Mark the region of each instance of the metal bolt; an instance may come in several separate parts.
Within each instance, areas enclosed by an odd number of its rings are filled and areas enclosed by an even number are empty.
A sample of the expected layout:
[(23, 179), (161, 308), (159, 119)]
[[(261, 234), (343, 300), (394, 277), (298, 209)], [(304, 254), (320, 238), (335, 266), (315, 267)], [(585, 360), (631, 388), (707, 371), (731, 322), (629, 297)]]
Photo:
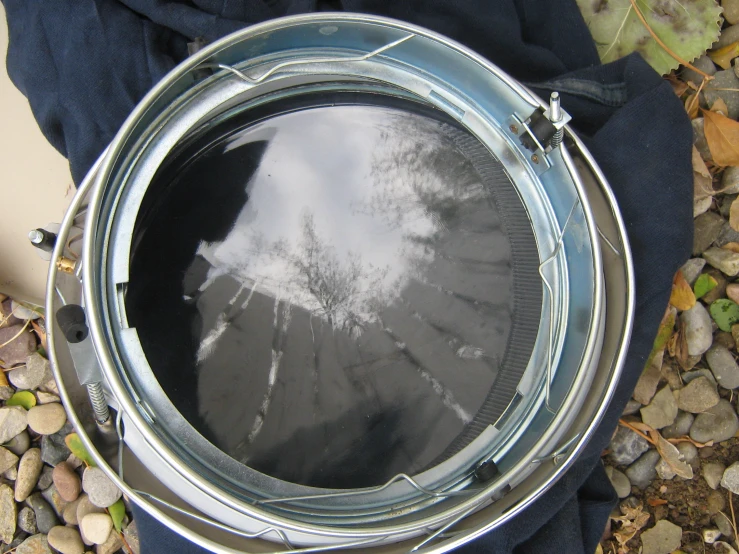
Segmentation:
[(44, 239), (44, 236), (39, 230), (35, 229), (31, 231), (30, 231), (28, 235), (29, 240), (32, 244), (37, 245), (41, 243)]
[(519, 130), (517, 126), (518, 125), (512, 124), (509, 127), (510, 131), (515, 134), (518, 134)]
[(561, 109), (559, 93), (555, 91), (551, 93), (550, 98), (550, 121), (555, 123), (561, 121), (562, 117), (562, 113)]
[(540, 163), (539, 162), (539, 158), (538, 155), (535, 154), (531, 156), (531, 161), (536, 164)]
[(565, 455), (560, 453), (560, 454), (555, 455), (553, 459), (554, 464), (557, 465), (563, 461), (565, 457)]

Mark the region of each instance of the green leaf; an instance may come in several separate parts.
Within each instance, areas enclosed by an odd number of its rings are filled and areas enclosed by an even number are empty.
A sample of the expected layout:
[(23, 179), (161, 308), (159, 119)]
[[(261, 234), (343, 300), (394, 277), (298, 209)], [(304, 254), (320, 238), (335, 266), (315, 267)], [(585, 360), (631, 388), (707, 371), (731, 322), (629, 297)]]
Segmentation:
[(65, 437), (65, 442), (70, 451), (78, 458), (87, 464), (87, 465), (95, 467), (96, 464), (85, 447), (77, 433), (71, 433)]
[(696, 299), (699, 299), (712, 290), (717, 286), (717, 282), (711, 275), (707, 274), (701, 274), (696, 281), (693, 288)]
[(6, 403), (7, 406), (21, 406), (27, 410), (29, 410), (36, 405), (37, 402), (35, 397), (32, 392), (28, 391), (19, 391), (14, 394)]
[[(635, 51), (640, 53), (657, 72), (665, 75), (680, 64), (661, 46), (654, 39), (647, 28), (637, 15), (631, 0), (576, 0), (596, 44), (601, 61), (605, 63), (621, 58)], [(635, 4), (654, 33), (676, 55), (689, 62), (703, 54), (719, 37), (722, 11), (716, 0), (635, 0)]]
[(731, 332), (731, 326), (739, 321), (739, 305), (732, 301), (727, 299), (718, 299), (710, 305), (710, 313), (713, 318), (721, 330), (727, 332)]
[(111, 518), (115, 527), (116, 531), (120, 533), (122, 528), (122, 523), (126, 513), (124, 504), (123, 499), (120, 499), (112, 505), (108, 507), (108, 511)]

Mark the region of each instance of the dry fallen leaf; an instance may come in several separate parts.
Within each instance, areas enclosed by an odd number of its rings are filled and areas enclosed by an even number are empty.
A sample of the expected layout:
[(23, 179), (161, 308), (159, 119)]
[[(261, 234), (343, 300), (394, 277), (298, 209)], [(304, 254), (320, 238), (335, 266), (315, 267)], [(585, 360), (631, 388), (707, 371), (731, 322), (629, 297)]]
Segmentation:
[(732, 203), (730, 207), (729, 219), (729, 223), (732, 229), (739, 230), (739, 199), (735, 199)]
[(728, 118), (728, 107), (725, 102), (722, 98), (717, 98), (713, 104), (710, 109), (710, 111), (723, 115)]
[(0, 387), (6, 387), (10, 386), (4, 371), (0, 371)]
[(694, 93), (687, 96), (684, 103), (685, 109), (688, 115), (691, 120), (697, 118), (699, 114), (699, 103), (697, 100), (698, 95)]
[(650, 436), (655, 442), (657, 450), (660, 455), (675, 473), (677, 475), (686, 479), (693, 479), (693, 474), (692, 467), (682, 459), (682, 456), (676, 447), (667, 440), (663, 438), (659, 432), (654, 429), (650, 431)]
[(661, 505), (669, 504), (668, 503), (668, 501), (664, 499), (648, 499), (647, 502), (650, 506), (655, 507)]
[(692, 158), (694, 185), (694, 217), (704, 212), (710, 207), (711, 199), (715, 193), (712, 182), (713, 180), (704, 160), (697, 149), (693, 146)]
[(628, 505), (624, 504), (621, 508), (624, 513), (622, 516), (611, 516), (611, 519), (622, 524), (618, 531), (614, 531), (613, 535), (619, 545), (619, 553), (625, 554), (630, 550), (625, 544), (634, 537), (636, 533), (646, 525), (650, 517), (649, 513), (643, 510), (642, 503), (631, 509)]
[(708, 52), (708, 55), (712, 61), (724, 69), (730, 69), (732, 65), (731, 63), (733, 59), (739, 56), (739, 42), (735, 42), (713, 51)]
[(703, 109), (702, 112), (704, 116), (704, 130), (709, 149), (714, 162), (720, 166), (739, 166), (739, 122), (735, 121), (715, 112)]
[(670, 304), (680, 311), (690, 310), (695, 305), (696, 301), (695, 295), (691, 287), (684, 277), (681, 270), (678, 270), (674, 277), (671, 295), (670, 298)]
[(664, 315), (653, 344), (653, 348), (644, 367), (648, 367), (653, 361), (655, 356), (665, 348), (672, 334), (676, 319), (676, 311), (672, 307), (668, 306)]
[(739, 253), (739, 243), (735, 242), (731, 242), (722, 246), (721, 248), (728, 250), (732, 252)]
[(669, 74), (664, 77), (671, 85), (676, 96), (681, 97), (683, 96), (689, 87), (687, 83), (678, 78), (673, 71)]

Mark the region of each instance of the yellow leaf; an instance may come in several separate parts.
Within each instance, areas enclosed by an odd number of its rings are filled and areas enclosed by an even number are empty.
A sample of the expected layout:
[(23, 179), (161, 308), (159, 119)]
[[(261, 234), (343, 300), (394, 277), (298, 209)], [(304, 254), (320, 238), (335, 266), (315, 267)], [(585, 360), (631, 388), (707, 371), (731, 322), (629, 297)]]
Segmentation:
[(708, 55), (712, 61), (724, 69), (730, 69), (732, 65), (731, 63), (733, 59), (739, 56), (739, 42), (735, 42), (733, 43), (708, 53)]
[(722, 98), (717, 98), (709, 110), (716, 113), (719, 113), (724, 116), (728, 118), (728, 107), (725, 102)]
[(692, 289), (683, 276), (681, 270), (678, 270), (674, 278), (670, 300), (670, 304), (679, 310), (683, 311), (691, 309), (695, 305), (696, 301), (695, 295)]
[(699, 103), (697, 99), (698, 94), (689, 94), (685, 100), (685, 108), (688, 115), (691, 120), (696, 118), (699, 114)]
[(7, 378), (4, 372), (0, 368), (0, 387), (6, 387), (10, 386), (8, 382)]
[(739, 122), (730, 119), (718, 113), (706, 110), (702, 110), (704, 117), (704, 130), (709, 149), (715, 163), (719, 166), (739, 166)]
[(732, 229), (739, 231), (739, 198), (733, 201), (730, 207), (729, 219), (729, 223)]
[(721, 247), (732, 252), (739, 253), (739, 243), (735, 242), (730, 242)]

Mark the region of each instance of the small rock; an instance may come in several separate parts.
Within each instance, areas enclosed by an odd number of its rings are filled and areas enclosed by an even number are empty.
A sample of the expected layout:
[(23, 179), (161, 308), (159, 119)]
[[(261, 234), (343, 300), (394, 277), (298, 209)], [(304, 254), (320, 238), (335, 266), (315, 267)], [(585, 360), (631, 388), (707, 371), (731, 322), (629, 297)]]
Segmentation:
[(38, 404), (42, 405), (46, 404), (55, 403), (61, 403), (60, 398), (56, 395), (42, 391), (38, 391), (36, 397), (37, 395)]
[(17, 456), (21, 456), (27, 451), (30, 446), (30, 437), (25, 430), (20, 433), (14, 437), (4, 445), (7, 449), (14, 453)]
[(13, 490), (5, 483), (0, 486), (0, 541), (9, 544), (12, 542), (16, 529), (16, 517), (17, 519), (16, 505), (13, 496)]
[(708, 379), (715, 388), (717, 383), (713, 374), (708, 368), (700, 368), (695, 370), (683, 373), (682, 376), (683, 384), (687, 384), (696, 379), (702, 376)]
[[(739, 283), (732, 283), (727, 286), (726, 293), (728, 298), (735, 302), (739, 301)], [(739, 167), (735, 168), (739, 170)]]
[(87, 498), (85, 494), (81, 494), (75, 501), (69, 503), (64, 509), (62, 514), (62, 518), (65, 523), (72, 525), (78, 525), (79, 521), (77, 517), (77, 513), (79, 505), (82, 500)]
[(49, 531), (47, 538), (49, 545), (57, 550), (62, 554), (84, 554), (85, 548), (78, 532), (75, 528), (60, 526), (56, 526)]
[(661, 520), (656, 523), (654, 527), (642, 533), (641, 540), (643, 548), (642, 554), (669, 554), (681, 546), (682, 538), (682, 528), (666, 520)]
[(619, 498), (623, 499), (629, 496), (631, 492), (631, 485), (629, 480), (624, 473), (610, 466), (606, 466), (605, 471), (615, 490)]
[(680, 390), (677, 402), (680, 409), (693, 413), (700, 413), (704, 412), (717, 404), (720, 398), (713, 384), (705, 377), (700, 377), (687, 384), (684, 388)]
[(56, 381), (53, 377), (45, 383), (39, 386), (39, 390), (48, 393), (53, 394), (57, 396), (61, 396), (60, 395)]
[[(730, 351), (725, 346), (713, 345), (705, 354), (706, 360), (712, 371), (719, 385), (728, 389), (733, 389), (739, 387), (739, 366)], [(739, 285), (737, 285), (737, 290), (739, 293)]]
[(735, 462), (725, 470), (721, 480), (721, 486), (729, 490), (735, 494), (739, 494), (739, 462)]
[(37, 320), (40, 316), (39, 311), (35, 311), (14, 300), (11, 300), (11, 306), (12, 312), (14, 316), (23, 321), (30, 320)]
[(35, 352), (37, 345), (35, 334), (28, 330), (24, 330), (24, 325), (20, 324), (0, 329), (0, 344), (6, 344), (0, 348), (0, 358), (4, 363), (4, 367), (9, 368), (24, 362), (28, 356)]
[(15, 554), (53, 554), (48, 544), (47, 537), (45, 534), (36, 534), (27, 538), (26, 538), (22, 544), (18, 546)]
[(61, 404), (56, 403), (37, 406), (31, 408), (28, 412), (28, 426), (34, 431), (42, 435), (50, 435), (56, 433), (62, 429), (67, 421), (66, 412)]
[[(715, 101), (720, 98), (726, 103), (728, 110), (728, 117), (736, 120), (739, 116), (739, 95), (736, 91), (739, 87), (739, 79), (732, 69), (725, 70), (718, 71), (713, 75), (714, 79), (711, 82), (711, 86), (704, 89), (704, 97), (708, 105), (712, 106)], [(722, 89), (736, 89), (734, 90), (720, 90)]]
[(106, 542), (101, 545), (98, 545), (96, 549), (97, 554), (115, 554), (123, 547), (123, 543), (118, 533), (110, 533), (108, 538)]
[(84, 470), (82, 487), (86, 493), (91, 503), (101, 508), (107, 508), (118, 500), (122, 496), (121, 492), (117, 487), (100, 468), (94, 467), (89, 467)]
[(632, 415), (638, 412), (642, 405), (641, 403), (635, 400), (630, 399), (627, 403), (622, 413), (624, 416), (628, 415)]
[(725, 513), (721, 512), (722, 513), (715, 514), (712, 518), (713, 523), (716, 525), (724, 536), (730, 539), (734, 535), (731, 521)]
[(632, 463), (640, 456), (649, 449), (649, 443), (643, 438), (626, 427), (619, 425), (610, 443), (609, 448), (611, 452), (609, 456), (610, 460), (616, 465), (627, 465)]
[(706, 259), (708, 263), (728, 276), (736, 276), (739, 271), (739, 254), (722, 248), (715, 247), (711, 247), (703, 253), (703, 257)]
[(112, 520), (108, 514), (100, 513), (92, 513), (85, 516), (80, 523), (80, 529), (88, 540), (95, 544), (102, 544), (106, 542), (113, 526)]
[(26, 429), (27, 425), (27, 413), (25, 409), (19, 406), (14, 406), (10, 407), (4, 407), (0, 408), (0, 444), (6, 443)]
[(676, 445), (675, 446), (685, 462), (692, 465), (693, 463), (698, 461), (698, 450), (696, 446), (689, 442), (681, 442)]
[(77, 507), (76, 517), (78, 522), (82, 520), (87, 514), (94, 513), (105, 513), (105, 510), (94, 505), (90, 501), (87, 495), (80, 495), (80, 500)]
[[(727, 195), (734, 194), (739, 194), (739, 167), (732, 166), (725, 169), (722, 175), (721, 186), (722, 193)], [(736, 27), (737, 31), (739, 31), (739, 27)], [(726, 32), (726, 29), (722, 34)]]
[(26, 358), (25, 366), (13, 370), (7, 373), (8, 379), (16, 388), (24, 390), (34, 390), (51, 377), (51, 372), (48, 360), (44, 358), (39, 354), (35, 352)]
[(38, 481), (37, 486), (39, 490), (45, 490), (51, 486), (53, 482), (53, 468), (46, 465), (45, 464), (40, 475)]
[(713, 490), (708, 496), (707, 501), (708, 510), (709, 514), (714, 514), (723, 511), (726, 505), (725, 499), (723, 493), (717, 490)]
[[(684, 278), (692, 287), (700, 275), (706, 263), (704, 259), (700, 258), (691, 258), (683, 265), (681, 269)], [(739, 173), (737, 176), (737, 181), (739, 184)]]
[(123, 531), (124, 538), (125, 538), (133, 553), (134, 554), (140, 554), (140, 544), (137, 526), (135, 521), (132, 521)]
[(635, 462), (629, 466), (625, 472), (631, 483), (641, 489), (646, 488), (656, 477), (656, 467), (661, 458), (659, 454), (656, 450), (649, 450)]
[(6, 448), (0, 447), (0, 473), (3, 473), (9, 469), (15, 466), (18, 461), (19, 457)]
[(715, 246), (722, 247), (729, 243), (735, 242), (739, 242), (739, 233), (732, 228), (728, 222), (725, 222), (723, 227), (719, 235), (714, 244)]
[(11, 386), (0, 385), (0, 401), (5, 401), (12, 397), (12, 396), (15, 392), (15, 389)]
[(38, 528), (41, 533), (48, 533), (50, 529), (57, 525), (58, 525), (58, 519), (53, 509), (46, 501), (40, 493), (33, 493), (26, 501), (27, 505), (34, 511), (36, 518), (36, 523)]
[(723, 474), (726, 468), (721, 462), (707, 462), (702, 467), (702, 474), (704, 479), (711, 489), (716, 490), (718, 487), (723, 476)]
[(15, 481), (17, 478), (17, 469), (16, 467), (12, 467), (4, 473), (2, 474), (4, 478), (11, 481)]
[(664, 459), (660, 459), (656, 466), (656, 473), (659, 478), (663, 480), (670, 480), (674, 478), (676, 474), (672, 468)]
[(726, 221), (718, 214), (714, 212), (707, 212), (698, 216), (694, 221), (693, 255), (700, 255), (710, 247), (718, 237)]
[(65, 441), (65, 437), (60, 433), (42, 436), (41, 445), (42, 458), (45, 463), (54, 466), (67, 459), (71, 453), (67, 447)]
[(642, 421), (655, 429), (661, 429), (666, 426), (670, 425), (674, 422), (678, 412), (677, 402), (669, 386), (664, 386), (653, 398), (650, 404), (641, 409)]
[(695, 356), (701, 355), (712, 345), (712, 324), (710, 316), (705, 308), (700, 302), (696, 302), (693, 308), (682, 313), (680, 317), (685, 326), (685, 335), (689, 354)]
[(674, 391), (680, 389), (684, 386), (684, 384), (681, 378), (680, 373), (674, 364), (670, 363), (669, 360), (665, 360), (663, 364), (661, 369), (661, 373), (662, 377), (666, 380), (670, 387)]
[(66, 462), (71, 468), (76, 470), (76, 469), (80, 468), (83, 464), (83, 462), (73, 454), (69, 454), (71, 455), (67, 458)]
[(18, 476), (15, 485), (15, 499), (18, 503), (23, 501), (31, 494), (37, 483), (43, 466), (40, 449), (36, 448), (29, 449), (21, 458), (18, 469)]
[(59, 493), (55, 486), (56, 485), (52, 485), (41, 493), (44, 498), (51, 506), (54, 510), (58, 517), (62, 517), (63, 510), (69, 503), (64, 500)]
[(703, 159), (707, 161), (713, 161), (712, 155), (708, 146), (704, 129), (704, 120), (701, 116), (692, 120), (691, 122), (693, 129), (693, 143)]
[(702, 532), (703, 541), (707, 544), (712, 544), (716, 542), (720, 538), (722, 534), (719, 529), (704, 529)]
[(36, 525), (36, 519), (35, 514), (31, 508), (27, 507), (23, 507), (18, 514), (17, 523), (19, 528), (25, 532), (31, 535), (38, 533), (38, 529)]
[(726, 21), (732, 25), (739, 22), (739, 0), (721, 0), (721, 5), (723, 9), (723, 15)]
[[(705, 54), (691, 62), (691, 65), (709, 75), (713, 75), (716, 73), (717, 69), (712, 60)], [(699, 85), (703, 80), (703, 76), (691, 69), (686, 68), (682, 71), (681, 76), (684, 81), (689, 81)]]
[(695, 418), (690, 412), (678, 411), (678, 415), (677, 415), (674, 423), (662, 429), (661, 432), (662, 436), (667, 439), (672, 438), (676, 438), (688, 435), (691, 426)]
[(79, 495), (81, 488), (81, 482), (79, 477), (71, 467), (65, 462), (60, 462), (53, 470), (53, 481), (61, 497), (68, 502), (73, 502)]
[(696, 418), (690, 430), (690, 436), (693, 440), (704, 443), (712, 440), (717, 443), (727, 440), (732, 437), (739, 429), (739, 418), (729, 401), (721, 399), (715, 406), (700, 414)]

